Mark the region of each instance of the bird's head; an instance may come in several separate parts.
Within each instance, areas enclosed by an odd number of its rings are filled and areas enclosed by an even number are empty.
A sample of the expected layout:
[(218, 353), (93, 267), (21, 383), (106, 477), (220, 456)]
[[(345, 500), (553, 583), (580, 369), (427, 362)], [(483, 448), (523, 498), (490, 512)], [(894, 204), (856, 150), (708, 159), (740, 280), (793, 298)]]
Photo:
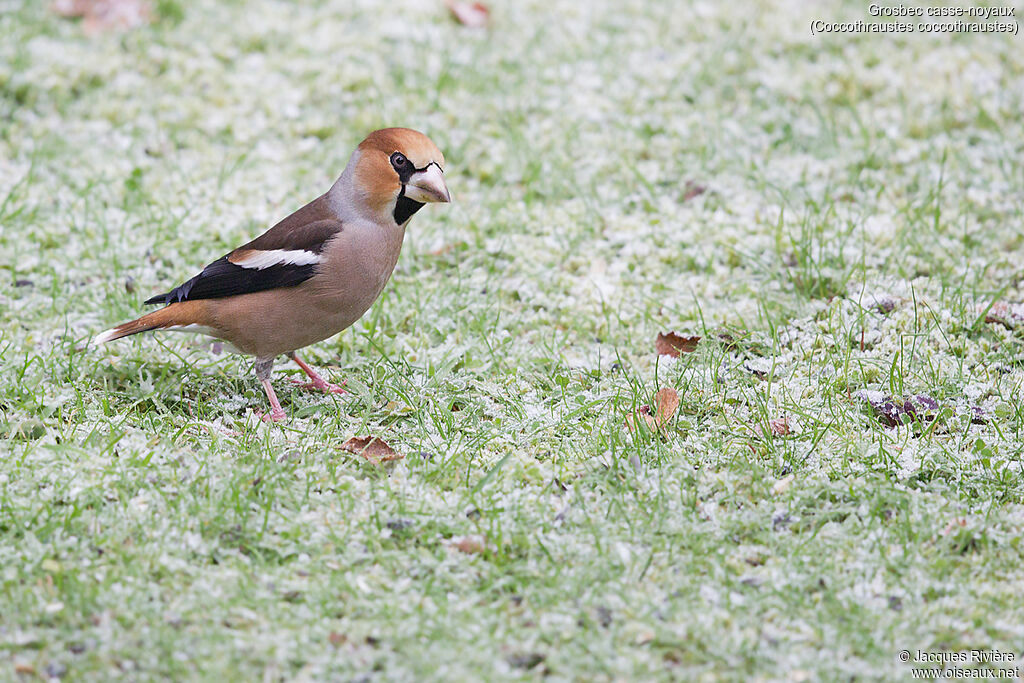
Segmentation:
[(373, 132), (358, 146), (355, 159), (354, 180), (367, 206), (376, 214), (388, 213), (398, 225), (402, 225), (427, 202), (450, 202), (450, 195), (443, 177), (444, 157), (436, 145), (424, 134), (408, 128), (388, 128)]

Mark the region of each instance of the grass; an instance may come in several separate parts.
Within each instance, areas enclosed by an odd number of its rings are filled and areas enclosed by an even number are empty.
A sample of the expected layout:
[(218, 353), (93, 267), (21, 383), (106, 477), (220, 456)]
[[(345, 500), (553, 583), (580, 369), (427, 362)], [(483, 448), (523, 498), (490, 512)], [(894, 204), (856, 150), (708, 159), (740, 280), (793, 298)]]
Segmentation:
[[(349, 680), (612, 679), (836, 680), (909, 678), (898, 651), (1022, 650), (1024, 322), (986, 323), (988, 306), (1024, 300), (1023, 54), (1018, 38), (993, 35), (808, 35), (809, 19), (869, 19), (857, 2), (805, 10), (779, 4), (667, 7), (638, 2), (492, 3), (492, 29), (479, 33), (454, 24), (439, 3), (392, 3), (388, 8), (327, 2), (160, 3), (157, 22), (135, 32), (89, 36), (39, 3), (9, 2), (0, 18), (0, 342), (0, 678)], [(454, 205), (422, 211), (412, 222), (397, 272), (377, 305), (348, 332), (309, 349), (308, 357), (351, 390), (341, 397), (295, 392), (282, 380), (299, 372), (282, 361), (274, 376), (291, 421), (268, 427), (253, 417), (265, 400), (248, 362), (180, 336), (134, 338), (98, 349), (87, 343), (100, 329), (138, 315), (144, 298), (178, 282), (328, 187), (363, 134), (389, 124), (426, 130), (445, 152)], [(682, 405), (664, 434), (630, 433), (623, 424), (663, 386), (678, 390)], [(933, 397), (940, 409), (886, 428), (858, 392)], [(407, 457), (379, 468), (339, 448), (351, 435), (379, 435)], [(702, 336), (696, 352), (674, 359), (654, 354), (655, 335), (671, 329)], [(790, 432), (765, 438), (783, 417)]]

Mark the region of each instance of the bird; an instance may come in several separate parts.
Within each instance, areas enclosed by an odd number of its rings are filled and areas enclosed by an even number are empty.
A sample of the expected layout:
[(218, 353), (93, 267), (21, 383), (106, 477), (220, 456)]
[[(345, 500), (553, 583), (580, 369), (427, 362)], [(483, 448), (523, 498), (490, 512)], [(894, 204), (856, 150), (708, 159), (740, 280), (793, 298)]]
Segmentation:
[(437, 146), (426, 134), (407, 128), (387, 128), (372, 132), (354, 149), (343, 171), (328, 191), (269, 228), (265, 233), (207, 265), (199, 274), (169, 291), (147, 299), (145, 304), (160, 304), (164, 307), (100, 333), (94, 338), (97, 345), (147, 331), (181, 331), (202, 334), (225, 343), (229, 350), (255, 357), (254, 370), (270, 404), (271, 412), (260, 415), (264, 421), (275, 422), (287, 418), (270, 381), (275, 358), (282, 354), (294, 361), (311, 380), (302, 387), (332, 393), (345, 393), (342, 387), (325, 380), (297, 354), (298, 350), (336, 335), (357, 321), (381, 294), (397, 263), (408, 222), (426, 203), (447, 203), (452, 200), (444, 176), (445, 159)]

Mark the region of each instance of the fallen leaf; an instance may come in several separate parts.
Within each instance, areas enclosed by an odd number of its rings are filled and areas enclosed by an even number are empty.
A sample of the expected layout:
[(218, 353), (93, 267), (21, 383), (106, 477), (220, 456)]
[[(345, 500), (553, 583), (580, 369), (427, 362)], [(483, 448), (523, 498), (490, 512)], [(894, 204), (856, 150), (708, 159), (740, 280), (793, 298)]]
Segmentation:
[(784, 436), (790, 434), (790, 427), (787, 415), (777, 419), (773, 419), (768, 422), (773, 433), (780, 436)]
[(925, 421), (933, 421), (940, 406), (937, 400), (925, 395), (917, 395), (904, 398), (895, 398), (878, 391), (860, 390), (853, 395), (868, 403), (872, 408), (875, 415), (882, 424), (888, 427), (896, 427), (905, 423), (904, 417), (911, 421), (916, 418)]
[(707, 188), (693, 181), (687, 181), (685, 185), (685, 190), (682, 199), (684, 202), (692, 199), (706, 192)]
[(152, 8), (147, 0), (55, 0), (51, 8), (57, 15), (70, 18), (82, 18), (85, 33), (94, 34), (108, 30), (129, 30), (148, 24), (153, 18)]
[(454, 0), (448, 0), (446, 4), (448, 8), (457, 21), (465, 26), (472, 28), (483, 28), (487, 26), (489, 22), (489, 10), (486, 5), (480, 2), (462, 2)]
[(36, 671), (35, 667), (31, 664), (26, 662), (19, 662), (21, 661), (15, 663), (15, 673), (19, 674), (30, 675), (35, 675)]
[(985, 322), (1001, 324), (1010, 329), (1024, 325), (1024, 304), (1020, 303), (1014, 304), (1008, 304), (1004, 302), (996, 302), (990, 307), (985, 316)]
[(775, 366), (775, 360), (768, 358), (751, 358), (743, 362), (743, 368), (759, 379), (763, 380), (767, 379), (772, 372)]
[(375, 465), (404, 458), (404, 456), (396, 452), (384, 441), (376, 437), (352, 437), (341, 445), (341, 449), (361, 456)]
[[(671, 419), (678, 408), (680, 401), (677, 390), (669, 388), (661, 388), (654, 396), (654, 407), (653, 412), (649, 405), (643, 405), (637, 411), (637, 416), (641, 417), (652, 432), (660, 431)], [(627, 416), (626, 425), (630, 432), (635, 431), (634, 416)]]
[(880, 298), (876, 298), (874, 309), (880, 313), (885, 314), (891, 313), (896, 308), (898, 303), (896, 299), (888, 296), (884, 296)]
[[(769, 431), (772, 435), (783, 436), (790, 434), (790, 427), (787, 415), (779, 418), (768, 420)], [(763, 436), (765, 430), (760, 423), (754, 426), (754, 433), (759, 437)]]
[(677, 391), (670, 388), (661, 388), (655, 395), (655, 400), (656, 410), (654, 418), (655, 422), (658, 427), (662, 426), (670, 420), (678, 408), (680, 401)]
[(394, 532), (402, 532), (408, 529), (414, 525), (413, 521), (408, 519), (392, 518), (387, 521), (386, 524), (387, 528)]
[[(790, 432), (790, 427), (787, 415), (783, 417), (769, 420), (767, 432), (769, 436), (787, 436)], [(759, 423), (754, 425), (752, 430), (756, 441), (747, 444), (752, 453), (757, 453), (760, 446), (758, 442), (764, 439), (766, 431), (763, 424)]]
[(466, 554), (480, 554), (484, 552), (486, 548), (486, 539), (481, 535), (465, 535), (467, 536), (454, 537), (449, 540), (449, 545), (454, 548)]
[(701, 337), (693, 335), (681, 335), (673, 331), (666, 333), (659, 333), (655, 341), (655, 349), (659, 355), (667, 355), (673, 357), (679, 357), (681, 353), (692, 353), (697, 349), (698, 343)]
[(523, 669), (527, 670), (532, 669), (542, 663), (545, 659), (545, 655), (533, 651), (528, 653), (515, 653), (506, 657), (506, 661), (514, 668)]

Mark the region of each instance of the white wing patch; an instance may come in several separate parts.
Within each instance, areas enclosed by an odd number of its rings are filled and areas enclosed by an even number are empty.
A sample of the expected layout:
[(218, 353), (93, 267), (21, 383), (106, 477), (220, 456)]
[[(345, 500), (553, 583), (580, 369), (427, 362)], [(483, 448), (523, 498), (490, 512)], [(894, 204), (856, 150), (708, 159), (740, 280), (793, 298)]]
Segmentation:
[(303, 266), (318, 263), (320, 259), (320, 254), (304, 250), (293, 250), (275, 249), (263, 251), (253, 251), (243, 259), (236, 261), (231, 261), (236, 265), (246, 268), (260, 270), (277, 265), (286, 265)]

